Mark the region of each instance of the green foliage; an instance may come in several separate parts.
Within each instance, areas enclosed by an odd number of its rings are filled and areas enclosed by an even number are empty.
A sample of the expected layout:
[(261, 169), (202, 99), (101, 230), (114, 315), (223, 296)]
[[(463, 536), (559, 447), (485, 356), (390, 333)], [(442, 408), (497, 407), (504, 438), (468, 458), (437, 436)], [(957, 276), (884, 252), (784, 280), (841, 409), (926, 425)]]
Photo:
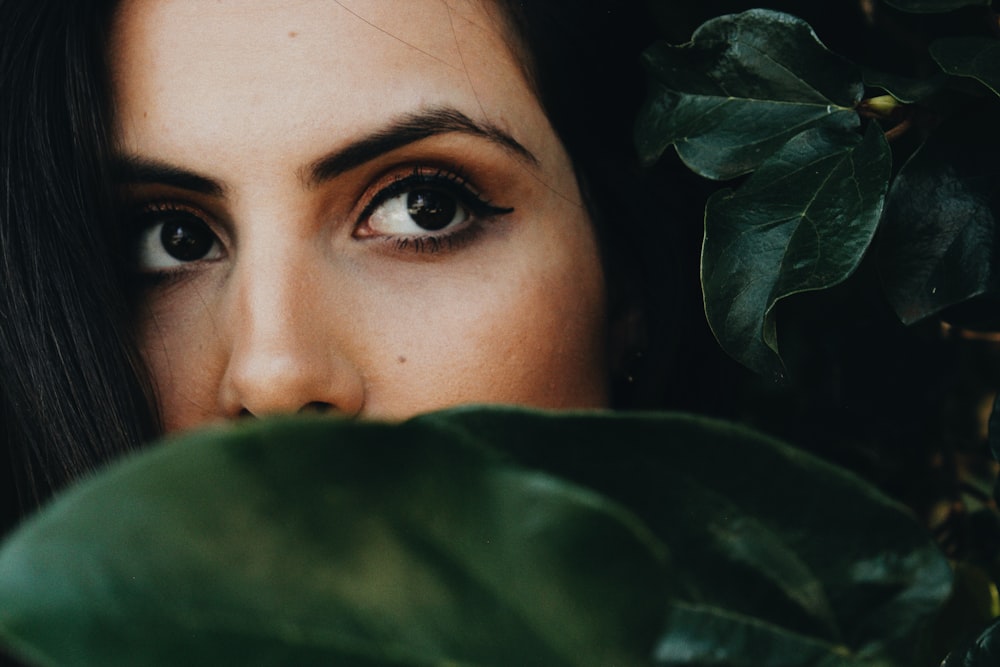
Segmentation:
[[(814, 433), (831, 431), (823, 452), (874, 472), (889, 487), (908, 490), (909, 500), (938, 527), (941, 540), (967, 577), (949, 608), (952, 627), (927, 640), (944, 647), (999, 612), (993, 604), (1000, 575), (1000, 515), (989, 491), (997, 472), (988, 462), (976, 408), (996, 394), (1000, 291), (1000, 129), (1000, 17), (989, 0), (871, 0), (818, 6), (775, 0), (767, 5), (803, 14), (811, 22), (735, 0), (704, 0), (697, 8), (664, 10), (664, 28), (676, 43), (685, 39), (670, 27), (686, 15), (702, 17), (689, 43), (652, 45), (645, 54), (649, 93), (635, 125), (635, 144), (643, 161), (671, 166), (670, 145), (681, 162), (703, 178), (729, 181), (706, 200), (701, 258), (701, 283), (706, 320), (724, 351), (766, 379), (736, 394), (743, 403), (734, 413), (764, 423), (807, 447)], [(991, 437), (1000, 450), (1000, 401), (996, 401)], [(742, 627), (748, 642), (768, 629), (751, 624)], [(770, 379), (788, 380), (792, 388), (777, 387)], [(707, 627), (727, 619), (699, 620)]]
[(859, 124), (852, 107), (861, 99), (860, 71), (824, 48), (806, 23), (788, 16), (762, 10), (751, 10), (740, 15), (720, 17), (701, 26), (688, 45), (672, 46), (662, 43), (651, 46), (644, 56), (651, 81), (651, 95), (639, 116), (636, 133), (639, 154), (647, 161), (656, 160), (668, 146), (674, 145), (681, 158), (695, 172), (712, 179), (730, 179), (753, 170), (796, 134), (813, 127), (852, 129)]
[[(657, 667), (937, 665), (956, 640), (994, 615), (1000, 561), (986, 548), (956, 566), (957, 586), (941, 553), (900, 505), (851, 474), (747, 429), (677, 415), (551, 415), (513, 410), (455, 410), (394, 425), (284, 420), (189, 436), (131, 459), (67, 493), (8, 538), (0, 552), (0, 644), (36, 665), (444, 665), (653, 665)], [(845, 323), (821, 318), (829, 303), (863, 294), (887, 300), (906, 325), (938, 318), (995, 327), (1000, 129), (995, 16), (988, 0), (877, 0), (866, 20), (886, 19), (915, 53), (856, 65), (824, 46), (807, 21), (760, 8), (710, 19), (683, 45), (654, 44), (645, 56), (650, 92), (634, 130), (637, 149), (647, 164), (659, 160), (670, 145), (697, 175), (730, 182), (708, 200), (701, 257), (704, 307), (715, 337), (734, 358), (769, 377), (796, 376), (804, 356), (830, 344), (808, 333)], [(946, 667), (983, 667), (997, 663), (996, 625), (949, 656)], [(983, 543), (1000, 534), (1000, 522), (987, 494), (962, 494)], [(702, 3), (662, 3), (673, 18), (741, 4), (735, 0), (706, 0)], [(905, 449), (901, 457), (926, 467), (925, 453)], [(892, 434), (920, 431), (920, 423), (898, 423)], [(824, 427), (809, 422), (805, 432), (821, 439)], [(848, 376), (830, 373), (829, 382), (849, 384)], [(795, 11), (824, 13), (804, 2)]]
[(0, 641), (33, 663), (44, 666), (207, 665), (667, 665), (931, 665), (941, 656), (918, 655), (916, 639), (950, 592), (951, 570), (917, 524), (900, 507), (856, 477), (771, 439), (731, 425), (678, 415), (556, 415), (505, 409), (463, 409), (423, 416), (398, 425), (318, 420), (278, 420), (195, 434), (146, 451), (70, 491), (8, 538), (0, 553)]
[[(862, 664), (875, 665), (882, 661), (859, 661), (842, 646), (828, 643), (792, 633), (782, 628), (748, 617), (730, 613), (718, 609), (676, 604), (671, 609), (667, 624), (669, 630), (656, 647), (654, 655), (657, 667), (672, 667), (676, 665), (731, 665), (737, 667), (763, 665), (807, 665), (819, 667), (848, 667)], [(728, 641), (720, 642), (719, 637), (727, 637)]]
[(886, 4), (904, 11), (919, 13), (936, 13), (952, 11), (963, 7), (976, 5), (987, 6), (991, 5), (991, 0), (885, 0)]
[[(887, 295), (903, 322), (914, 322), (976, 297), (995, 296), (993, 249), (997, 233), (995, 160), (990, 159), (1000, 145), (992, 120), (1000, 108), (993, 93), (1000, 87), (1000, 40), (975, 34), (934, 40), (927, 55), (941, 66), (937, 73), (917, 78), (858, 68), (825, 48), (805, 21), (770, 10), (752, 10), (707, 21), (684, 46), (655, 45), (645, 53), (650, 92), (636, 124), (636, 144), (642, 158), (654, 162), (670, 144), (692, 171), (712, 179), (730, 179), (752, 171), (746, 183), (712, 196), (706, 209), (702, 280), (707, 321), (723, 348), (741, 363), (765, 375), (783, 376), (779, 342), (783, 339), (779, 303), (794, 294), (829, 290), (851, 276), (868, 256), (879, 231), (885, 228), (878, 252)], [(898, 0), (889, 4), (906, 12), (945, 12), (987, 2)], [(888, 146), (908, 131), (919, 131), (924, 147), (914, 153), (912, 143)], [(896, 97), (874, 94), (865, 98), (863, 81)], [(890, 164), (906, 164), (894, 179)], [(887, 191), (890, 204), (884, 216), (882, 203)], [(975, 138), (960, 139), (958, 127)]]
[[(998, 247), (994, 239), (1000, 227), (1000, 211), (992, 200), (1000, 179), (1000, 163), (996, 158), (996, 147), (1000, 142), (1000, 132), (992, 117), (968, 115), (949, 122), (938, 128), (903, 166), (895, 180), (884, 215), (879, 265), (887, 297), (904, 323), (911, 324), (976, 297), (995, 295), (1000, 287)], [(995, 328), (1000, 319), (992, 316), (978, 318), (977, 327)]]
[(957, 650), (943, 663), (941, 667), (992, 667), (1000, 662), (1000, 621), (992, 625), (980, 635), (966, 645)]
[[(941, 604), (950, 577), (937, 551), (899, 517), (900, 508), (858, 478), (774, 440), (744, 428), (694, 417), (671, 415), (539, 418), (531, 413), (492, 410), (445, 413), (448, 424), (463, 426), (467, 433), (485, 434), (522, 462), (583, 483), (621, 501), (638, 514), (670, 550), (677, 579), (687, 585), (683, 598), (698, 605), (696, 618), (725, 618), (749, 628), (772, 628), (771, 651), (791, 650), (800, 643), (822, 645), (826, 651), (854, 656), (892, 656), (909, 665), (914, 651), (912, 631)], [(669, 646), (688, 646), (664, 665), (698, 665), (719, 652), (743, 650), (742, 636), (720, 631), (712, 643), (668, 632), (662, 640)], [(753, 653), (747, 660), (763, 660), (763, 654)], [(805, 657), (795, 664), (812, 665)]]
[(666, 597), (662, 549), (634, 519), (613, 504), (578, 487), (503, 463), (494, 453), (417, 421), (397, 428), (375, 424), (278, 421), (223, 433), (210, 431), (158, 447), (63, 498), (8, 543), (0, 560), (0, 629), (43, 665), (360, 664), (410, 665), (441, 664), (512, 665), (640, 664), (634, 648), (650, 640)]
[(1000, 94), (1000, 44), (997, 40), (989, 38), (964, 37), (937, 40), (929, 46), (931, 55), (944, 71), (953, 75), (974, 78), (988, 87), (995, 93)]
[(715, 194), (707, 204), (702, 261), (702, 278), (708, 322), (721, 340), (727, 340), (734, 354), (757, 372), (784, 375), (777, 354), (778, 346), (774, 308), (780, 300), (797, 293), (828, 288), (843, 281), (857, 268), (875, 232), (882, 209), (890, 167), (889, 148), (880, 132), (870, 130), (866, 136), (815, 128), (796, 135), (765, 161), (738, 190), (724, 190)]

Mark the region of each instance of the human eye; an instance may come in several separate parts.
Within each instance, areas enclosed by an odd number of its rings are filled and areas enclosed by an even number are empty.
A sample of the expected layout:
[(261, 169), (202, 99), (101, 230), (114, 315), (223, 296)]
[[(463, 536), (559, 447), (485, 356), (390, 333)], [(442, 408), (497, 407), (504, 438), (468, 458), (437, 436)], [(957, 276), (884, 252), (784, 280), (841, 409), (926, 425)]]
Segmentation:
[(449, 170), (415, 168), (410, 174), (397, 177), (378, 191), (362, 212), (354, 235), (359, 238), (381, 238), (395, 241), (398, 248), (427, 249), (441, 250), (441, 243), (491, 218), (512, 212), (513, 208), (495, 206), (478, 193), (463, 176)]
[(223, 256), (223, 244), (201, 214), (185, 206), (169, 203), (158, 203), (145, 206), (136, 213), (135, 223), (138, 229), (135, 245), (135, 267), (138, 272), (147, 274), (166, 273), (191, 263), (217, 259)]

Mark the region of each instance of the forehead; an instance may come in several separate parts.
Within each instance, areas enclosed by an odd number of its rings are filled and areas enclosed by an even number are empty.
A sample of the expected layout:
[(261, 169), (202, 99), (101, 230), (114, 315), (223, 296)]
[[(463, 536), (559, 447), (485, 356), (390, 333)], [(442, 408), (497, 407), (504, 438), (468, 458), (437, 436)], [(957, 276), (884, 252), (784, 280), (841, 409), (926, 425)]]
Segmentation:
[(532, 127), (540, 110), (508, 41), (506, 25), (494, 3), (471, 0), (217, 0), (127, 0), (120, 5), (112, 27), (110, 50), (115, 97), (123, 139), (133, 134), (204, 140), (206, 149), (223, 126), (252, 142), (272, 141), (279, 133), (287, 140), (306, 135), (305, 128), (338, 133), (374, 124), (376, 119), (420, 107), (453, 106), (504, 127)]
[[(311, 63), (302, 60), (301, 64), (347, 65), (375, 52), (382, 56), (422, 59), (463, 69), (462, 41), (474, 51), (490, 50), (495, 57), (508, 48), (503, 35), (510, 27), (497, 3), (471, 0), (252, 0), (125, 0), (117, 5), (112, 32), (112, 55), (140, 56), (139, 49), (145, 47), (145, 55), (157, 59), (167, 56), (175, 63), (202, 64), (208, 54), (222, 58), (214, 66), (261, 66), (261, 62), (242, 59), (248, 51), (256, 51), (278, 66), (289, 57), (314, 58)], [(347, 47), (367, 41), (368, 47), (352, 54)], [(196, 51), (185, 51), (184, 46), (196, 46)]]

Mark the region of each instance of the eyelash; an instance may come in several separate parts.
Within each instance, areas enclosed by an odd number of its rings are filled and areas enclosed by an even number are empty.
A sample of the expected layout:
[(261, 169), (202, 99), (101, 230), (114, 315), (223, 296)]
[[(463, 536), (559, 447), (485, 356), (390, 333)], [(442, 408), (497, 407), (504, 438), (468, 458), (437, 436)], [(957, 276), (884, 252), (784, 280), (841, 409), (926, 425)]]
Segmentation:
[[(482, 223), (496, 217), (513, 212), (514, 208), (496, 206), (477, 192), (460, 170), (416, 166), (407, 174), (397, 176), (373, 195), (353, 224), (353, 236), (360, 240), (390, 244), (396, 252), (431, 253), (454, 250), (471, 241), (482, 231)], [(453, 198), (457, 204), (468, 212), (469, 220), (453, 230), (401, 236), (397, 235), (358, 235), (358, 231), (364, 227), (378, 208), (394, 198), (420, 189), (436, 191)], [(157, 226), (165, 224), (170, 216), (180, 213), (199, 219), (216, 236), (217, 242), (225, 246), (217, 231), (217, 226), (209, 222), (212, 218), (195, 207), (185, 203), (166, 200), (154, 200), (137, 207), (128, 217), (135, 231), (133, 235), (136, 243)], [(137, 270), (143, 281), (157, 284), (181, 278), (186, 270), (185, 263), (172, 268), (149, 270)]]
[[(203, 212), (200, 207), (182, 202), (156, 199), (132, 208), (126, 215), (126, 220), (134, 231), (131, 232), (131, 253), (132, 261), (138, 264), (140, 252), (138, 246), (144, 236), (154, 228), (167, 223), (172, 215), (183, 214), (188, 215), (202, 223), (212, 234), (223, 249), (225, 245), (217, 231), (217, 225), (211, 223), (212, 217)], [(137, 267), (133, 271), (140, 287), (162, 286), (171, 284), (184, 278), (187, 268), (184, 264), (172, 268), (147, 270)]]
[(423, 166), (415, 166), (409, 174), (395, 177), (389, 184), (381, 188), (366, 205), (359, 216), (355, 228), (355, 232), (367, 222), (379, 207), (396, 197), (422, 188), (437, 190), (455, 198), (458, 204), (466, 208), (472, 220), (458, 229), (437, 234), (430, 233), (406, 236), (370, 237), (374, 241), (391, 243), (396, 251), (404, 251), (436, 253), (455, 249), (472, 238), (482, 230), (481, 223), (514, 211), (514, 207), (503, 207), (495, 205), (480, 194), (473, 188), (468, 178), (458, 169), (431, 168)]

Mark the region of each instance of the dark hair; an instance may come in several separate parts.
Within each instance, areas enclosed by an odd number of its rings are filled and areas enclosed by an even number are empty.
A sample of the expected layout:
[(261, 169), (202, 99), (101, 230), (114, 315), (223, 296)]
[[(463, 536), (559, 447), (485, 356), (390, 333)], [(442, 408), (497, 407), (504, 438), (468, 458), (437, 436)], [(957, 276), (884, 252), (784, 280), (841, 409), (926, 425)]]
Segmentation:
[(128, 335), (128, 317), (122, 292), (121, 246), (107, 173), (109, 100), (104, 59), (104, 34), (111, 8), (104, 3), (82, 0), (68, 2), (0, 0), (0, 24), (5, 32), (0, 48), (0, 120), (3, 124), (0, 151), (0, 257), (0, 337), (2, 444), (12, 462), (7, 494), (16, 488), (22, 504), (31, 506), (57, 488), (141, 443), (155, 431), (140, 367)]
[[(0, 288), (0, 410), (3, 414), (2, 441), (11, 458), (23, 502), (33, 504), (67, 482), (136, 447), (158, 432), (150, 391), (130, 331), (122, 232), (117, 224), (109, 167), (111, 114), (105, 40), (114, 3), (107, 0), (0, 0), (0, 22), (5, 34), (0, 50), (0, 116), (2, 120), (0, 238), (3, 267)], [(637, 30), (640, 4), (571, 0), (505, 0), (501, 2), (530, 57), (528, 68), (553, 125), (572, 157), (598, 227), (617, 304), (642, 302), (648, 314), (665, 310), (648, 305), (664, 291), (659, 286), (640, 294), (638, 286), (663, 282), (635, 268), (656, 265), (631, 259), (649, 244), (629, 222), (646, 218), (636, 186), (641, 180), (631, 149), (631, 120), (643, 94), (637, 54), (648, 38)], [(654, 395), (641, 381), (623, 382), (624, 388)], [(654, 355), (662, 346), (659, 342), (646, 353)]]
[(655, 39), (655, 27), (645, 2), (638, 0), (501, 0), (529, 62), (525, 66), (550, 121), (569, 153), (599, 237), (611, 299), (610, 319), (618, 324), (619, 349), (613, 351), (612, 399), (616, 408), (659, 408), (672, 401), (669, 397), (677, 334), (675, 291), (678, 282), (672, 232), (666, 222), (670, 216), (653, 197), (662, 186), (663, 180), (639, 164), (633, 141), (633, 121), (645, 94), (644, 72), (639, 65), (642, 50)]

